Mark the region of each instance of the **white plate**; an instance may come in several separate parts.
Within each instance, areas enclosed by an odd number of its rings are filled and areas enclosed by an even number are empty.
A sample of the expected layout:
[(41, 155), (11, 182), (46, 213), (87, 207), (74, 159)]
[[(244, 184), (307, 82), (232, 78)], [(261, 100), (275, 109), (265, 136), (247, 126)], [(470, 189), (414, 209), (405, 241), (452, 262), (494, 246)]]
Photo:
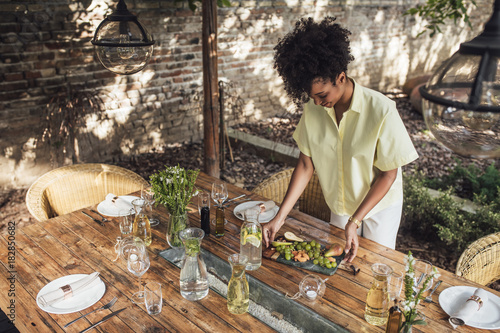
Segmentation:
[[(469, 326), (482, 329), (500, 329), (500, 298), (492, 293), (488, 292), (488, 300), (478, 312), (471, 317), (465, 324)], [(439, 303), (442, 309), (450, 316), (461, 307), (474, 292), (478, 288), (467, 286), (453, 286), (442, 291), (439, 296)]]
[(45, 285), (39, 292), (37, 296), (37, 305), (43, 310), (49, 313), (58, 314), (66, 314), (81, 311), (91, 306), (100, 300), (105, 293), (106, 287), (102, 280), (100, 284), (94, 286), (75, 296), (48, 306), (42, 306), (38, 301), (39, 296), (49, 292), (54, 291), (63, 286), (79, 280), (87, 276), (87, 274), (74, 274), (59, 278)]
[[(120, 215), (120, 212), (116, 206), (115, 206), (110, 202), (106, 200), (100, 203), (99, 203), (97, 207), (97, 211), (102, 214), (107, 216), (116, 217), (122, 216), (124, 215)], [(139, 197), (135, 196), (130, 196), (126, 195), (124, 196), (120, 196), (118, 197), (126, 201), (131, 204), (130, 205), (132, 209), (133, 207), (131, 203), (134, 199), (140, 199)]]
[[(233, 212), (235, 216), (241, 220), (245, 220), (244, 219), (242, 212), (249, 208), (260, 204), (264, 202), (265, 201), (247, 201), (249, 202), (242, 203), (235, 207), (235, 208)], [(264, 212), (259, 215), (259, 222), (262, 223), (266, 223), (273, 219), (276, 215), (279, 210), (279, 206), (274, 206), (271, 210), (267, 211)]]

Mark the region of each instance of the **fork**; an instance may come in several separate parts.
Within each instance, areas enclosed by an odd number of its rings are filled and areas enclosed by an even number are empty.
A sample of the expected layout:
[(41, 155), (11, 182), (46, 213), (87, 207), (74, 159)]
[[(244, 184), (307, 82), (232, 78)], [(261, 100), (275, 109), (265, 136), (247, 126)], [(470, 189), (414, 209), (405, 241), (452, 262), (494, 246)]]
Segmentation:
[(90, 211), (100, 216), (101, 217), (103, 222), (109, 222), (110, 220), (105, 217), (98, 212), (92, 209)]
[(94, 312), (111, 308), (116, 302), (117, 301), (117, 297), (114, 297), (109, 303), (99, 308), (87, 313), (88, 314), (83, 315), (68, 323), (64, 326), (65, 328), (82, 318), (83, 318), (90, 314)]
[(430, 303), (432, 302), (432, 295), (437, 288), (442, 282), (442, 280), (439, 280), (435, 285), (428, 296), (424, 299), (425, 302)]

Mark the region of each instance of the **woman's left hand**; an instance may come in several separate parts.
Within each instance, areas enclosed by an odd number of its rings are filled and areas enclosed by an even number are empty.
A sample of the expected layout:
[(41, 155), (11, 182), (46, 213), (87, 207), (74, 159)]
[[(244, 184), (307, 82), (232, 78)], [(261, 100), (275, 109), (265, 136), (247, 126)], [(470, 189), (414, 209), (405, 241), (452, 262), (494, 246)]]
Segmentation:
[(345, 254), (344, 260), (348, 262), (352, 262), (355, 257), (356, 257), (359, 246), (359, 242), (357, 232), (357, 227), (355, 223), (348, 223), (345, 228), (345, 232), (346, 242), (345, 250), (346, 256)]

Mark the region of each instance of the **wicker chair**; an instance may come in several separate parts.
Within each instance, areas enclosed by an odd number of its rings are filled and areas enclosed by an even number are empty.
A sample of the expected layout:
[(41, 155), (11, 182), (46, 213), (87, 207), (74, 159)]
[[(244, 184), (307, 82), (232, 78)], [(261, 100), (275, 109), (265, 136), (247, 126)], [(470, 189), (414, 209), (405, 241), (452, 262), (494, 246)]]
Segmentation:
[[(299, 199), (298, 204), (298, 210), (322, 220), (329, 222), (331, 217), (331, 212), (325, 201), (318, 178), (316, 173), (314, 173), (309, 183)], [(278, 204), (282, 202), (286, 193), (294, 169), (292, 168), (277, 173), (266, 179), (254, 188), (252, 192), (272, 200)]]
[(61, 215), (86, 207), (96, 204), (104, 200), (108, 193), (112, 193), (118, 195), (124, 195), (141, 189), (141, 187), (148, 185), (147, 181), (137, 174), (124, 168), (116, 166), (103, 164), (75, 164), (77, 165), (66, 166), (52, 170), (43, 175), (32, 184), (29, 189), (26, 196), (26, 202), (29, 212), (39, 221), (43, 221), (53, 217)]
[(462, 254), (459, 259), (457, 264), (456, 273), (457, 275), (473, 281), (482, 285), (487, 285), (499, 279), (500, 279), (500, 231), (486, 236), (479, 239), (470, 244)]

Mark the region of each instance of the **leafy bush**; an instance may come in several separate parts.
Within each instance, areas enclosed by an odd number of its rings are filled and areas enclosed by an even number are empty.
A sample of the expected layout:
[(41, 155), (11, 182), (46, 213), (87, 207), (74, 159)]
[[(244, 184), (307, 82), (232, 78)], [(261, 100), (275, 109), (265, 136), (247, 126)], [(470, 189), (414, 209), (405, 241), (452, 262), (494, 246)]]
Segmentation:
[(426, 239), (440, 241), (453, 248), (459, 253), (463, 251), (467, 245), (481, 237), (499, 231), (500, 211), (500, 199), (496, 198), (493, 202), (487, 202), (484, 195), (475, 197), (475, 202), (479, 207), (475, 214), (461, 210), (461, 205), (452, 199), (453, 190), (450, 186), (441, 196), (435, 198), (430, 195), (425, 186), (426, 182), (422, 173), (418, 173), (414, 175), (405, 175), (403, 217), (403, 227), (408, 229)]
[(461, 162), (457, 160), (457, 165), (448, 175), (440, 179), (428, 179), (424, 180), (425, 186), (439, 190), (445, 190), (451, 188), (461, 197), (466, 199), (473, 200), (476, 194), (485, 198), (486, 202), (492, 202), (496, 200), (498, 196), (500, 185), (500, 173), (493, 163), (483, 172), (476, 166), (472, 164), (467, 167), (463, 167)]

